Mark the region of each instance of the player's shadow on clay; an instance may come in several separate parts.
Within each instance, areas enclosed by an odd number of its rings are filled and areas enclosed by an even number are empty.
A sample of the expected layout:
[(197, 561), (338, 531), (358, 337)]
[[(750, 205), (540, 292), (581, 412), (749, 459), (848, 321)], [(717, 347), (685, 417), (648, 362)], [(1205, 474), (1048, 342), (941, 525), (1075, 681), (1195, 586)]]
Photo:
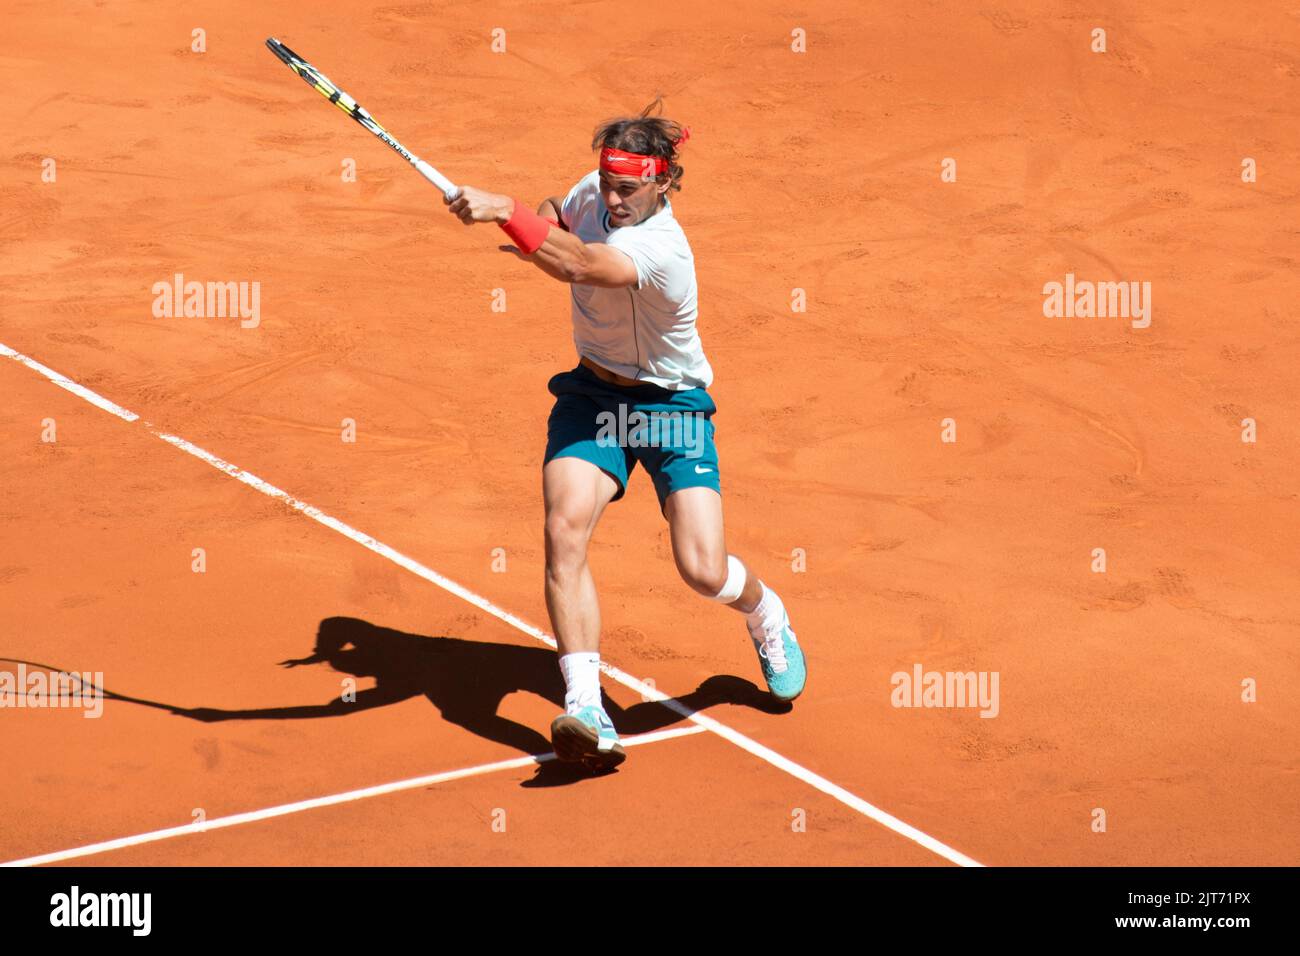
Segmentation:
[[(445, 720), (487, 739), (531, 755), (551, 752), (550, 740), (540, 732), (496, 713), (506, 695), (521, 690), (539, 695), (563, 711), (565, 690), (554, 651), (540, 648), (407, 633), (348, 617), (329, 617), (320, 622), (312, 655), (282, 662), (285, 668), (322, 663), (341, 673), (374, 680), (374, 687), (355, 692), (355, 699), (347, 702), (341, 695), (325, 703), (250, 709), (187, 708), (167, 707), (174, 714), (205, 722), (233, 720), (304, 719), (349, 715), (423, 696), (437, 707)], [(674, 700), (694, 712), (720, 704), (736, 704), (775, 713), (791, 709), (740, 677), (720, 675), (704, 680), (697, 689)], [(685, 719), (659, 702), (643, 702), (624, 708), (605, 694), (604, 705), (622, 737), (660, 730)], [(582, 771), (550, 762), (528, 786), (564, 784), (585, 775)]]

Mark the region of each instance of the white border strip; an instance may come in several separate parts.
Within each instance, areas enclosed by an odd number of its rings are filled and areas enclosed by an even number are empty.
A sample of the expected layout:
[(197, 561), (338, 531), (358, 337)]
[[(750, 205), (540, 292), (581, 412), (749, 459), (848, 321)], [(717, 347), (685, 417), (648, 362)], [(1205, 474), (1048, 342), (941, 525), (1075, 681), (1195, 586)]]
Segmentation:
[[(623, 685), (640, 693), (646, 699), (659, 701), (684, 718), (715, 733), (775, 767), (791, 775), (948, 861), (963, 867), (978, 867), (982, 864), (745, 735), (704, 714), (693, 711), (663, 693), (611, 665), (602, 662), (602, 670)], [(189, 442), (143, 421), (143, 425), (154, 435), (257, 490), (288, 505), (320, 523), (555, 649), (555, 638), (459, 584), (250, 473)], [(91, 403), (132, 423), (139, 417), (30, 358), (0, 343), (0, 355), (10, 357)]]
[(138, 416), (36, 361), (15, 351), (0, 342), (0, 354), (14, 359), (44, 376), (56, 385), (77, 395), (92, 404), (128, 422), (136, 421)]
[[(177, 826), (0, 864), (0, 868), (29, 867), (59, 862), (188, 835), (198, 834), (301, 812), (429, 786), (450, 781), (543, 763), (557, 759), (553, 753), (527, 756), (409, 779), (217, 818), (199, 823)], [(675, 728), (622, 739), (625, 748), (703, 732), (706, 728), (698, 726)]]

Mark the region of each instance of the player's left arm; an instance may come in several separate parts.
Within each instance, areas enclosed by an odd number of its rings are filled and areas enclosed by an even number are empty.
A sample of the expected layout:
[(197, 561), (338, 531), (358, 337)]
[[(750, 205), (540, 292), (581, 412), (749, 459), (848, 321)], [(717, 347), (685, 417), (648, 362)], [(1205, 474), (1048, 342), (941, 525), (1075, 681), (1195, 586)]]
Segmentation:
[(552, 227), (542, 246), (526, 258), (551, 277), (569, 283), (614, 288), (637, 286), (638, 281), (637, 271), (632, 259), (625, 253), (604, 243), (586, 243), (570, 233)]
[[(551, 227), (540, 247), (530, 254), (520, 255), (551, 277), (563, 282), (614, 288), (636, 286), (638, 282), (637, 267), (626, 253), (602, 243), (586, 243), (563, 228)], [(502, 225), (510, 221), (515, 212), (515, 203), (510, 197), (464, 186), (460, 197), (449, 203), (449, 210), (468, 225), (478, 222), (495, 222)], [(558, 215), (547, 216), (547, 203), (557, 213), (553, 200), (547, 200), (538, 211), (541, 215), (558, 223)]]

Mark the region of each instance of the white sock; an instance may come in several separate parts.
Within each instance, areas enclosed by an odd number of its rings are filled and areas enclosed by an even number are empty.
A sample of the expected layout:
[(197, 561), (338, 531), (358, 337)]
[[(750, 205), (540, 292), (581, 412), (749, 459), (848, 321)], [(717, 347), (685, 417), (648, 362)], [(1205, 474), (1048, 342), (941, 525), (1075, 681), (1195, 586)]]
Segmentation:
[(571, 715), (576, 713), (585, 706), (601, 706), (600, 682), (600, 655), (595, 652), (578, 652), (559, 656), (559, 665), (566, 683), (565, 712)]
[(773, 629), (780, 626), (784, 618), (785, 611), (782, 601), (775, 592), (763, 584), (761, 598), (754, 610), (747, 615), (746, 619), (751, 635), (761, 638), (766, 630)]

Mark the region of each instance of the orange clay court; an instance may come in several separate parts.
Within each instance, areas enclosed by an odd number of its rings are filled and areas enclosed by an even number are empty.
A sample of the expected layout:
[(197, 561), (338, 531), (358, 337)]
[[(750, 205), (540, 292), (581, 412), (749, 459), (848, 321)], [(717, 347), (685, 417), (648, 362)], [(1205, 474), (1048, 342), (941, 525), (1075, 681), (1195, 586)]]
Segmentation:
[[(1288, 4), (998, 3), (656, 4), (631, 16), (614, 4), (238, 3), (11, 4), (0, 49), (7, 118), (0, 158), (0, 478), (0, 668), (102, 673), (103, 709), (1, 709), (0, 861), (91, 865), (276, 864), (1284, 865), (1300, 855), (1297, 444), (1300, 15)], [(713, 367), (728, 540), (784, 598), (808, 654), (808, 689), (791, 708), (770, 699), (737, 615), (692, 593), (678, 578), (652, 487), (643, 472), (605, 513), (590, 552), (603, 612), (604, 681), (629, 752), (617, 773), (589, 778), (542, 757), (562, 690), (543, 599), (541, 474), (551, 375), (574, 366), (567, 289), (507, 254), (494, 227), (463, 228), (407, 163), (293, 77), (262, 45), (273, 34), (297, 49), (451, 180), (541, 201), (593, 170), (592, 128), (663, 94), (666, 115), (692, 127), (674, 208), (695, 253), (703, 344)], [(1045, 317), (1043, 288), (1070, 275), (1081, 281), (1150, 283), (1148, 327), (1121, 317)], [(259, 283), (260, 319), (154, 316), (153, 284), (185, 280)], [(895, 706), (893, 674), (926, 671), (998, 674), (999, 709)]]

